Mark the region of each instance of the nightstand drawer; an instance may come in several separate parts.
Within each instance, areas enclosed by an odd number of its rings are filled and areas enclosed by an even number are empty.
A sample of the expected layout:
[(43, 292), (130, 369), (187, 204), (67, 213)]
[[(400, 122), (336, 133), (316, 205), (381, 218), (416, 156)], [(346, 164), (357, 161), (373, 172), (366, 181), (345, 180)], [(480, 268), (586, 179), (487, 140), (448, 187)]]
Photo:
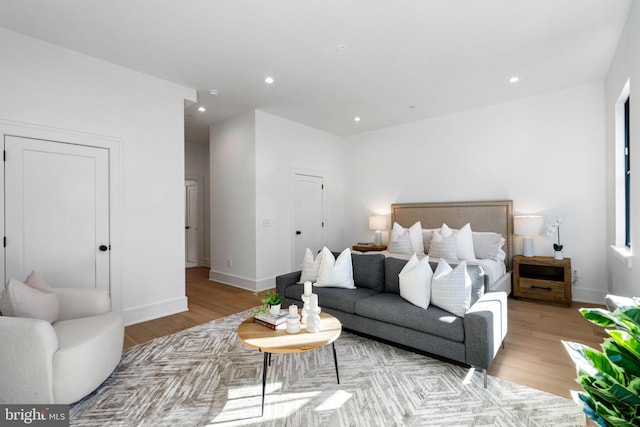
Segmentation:
[(565, 291), (564, 283), (560, 282), (521, 277), (519, 283), (518, 296), (525, 298), (531, 298), (553, 302), (565, 302), (566, 300), (564, 293)]

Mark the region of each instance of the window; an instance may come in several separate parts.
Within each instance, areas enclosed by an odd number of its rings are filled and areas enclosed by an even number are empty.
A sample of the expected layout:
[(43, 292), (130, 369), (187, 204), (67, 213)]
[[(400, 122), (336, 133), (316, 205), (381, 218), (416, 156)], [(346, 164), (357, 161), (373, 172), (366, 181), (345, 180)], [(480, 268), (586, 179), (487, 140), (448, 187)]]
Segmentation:
[(631, 216), (630, 215), (630, 199), (631, 195), (630, 186), (631, 175), (630, 164), (630, 114), (629, 116), (630, 108), (630, 97), (627, 98), (624, 104), (624, 151), (625, 195), (625, 244), (628, 248), (631, 246), (630, 223)]

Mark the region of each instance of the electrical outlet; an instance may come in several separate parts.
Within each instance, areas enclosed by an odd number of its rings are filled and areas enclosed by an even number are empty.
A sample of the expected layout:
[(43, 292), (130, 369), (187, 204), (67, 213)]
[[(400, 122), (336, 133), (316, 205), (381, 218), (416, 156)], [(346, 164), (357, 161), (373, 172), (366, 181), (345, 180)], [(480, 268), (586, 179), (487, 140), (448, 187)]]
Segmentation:
[(573, 268), (572, 271), (572, 279), (573, 283), (577, 282), (578, 281), (580, 276), (580, 272), (578, 268)]
[(230, 259), (227, 260), (228, 268), (232, 268), (232, 260)]

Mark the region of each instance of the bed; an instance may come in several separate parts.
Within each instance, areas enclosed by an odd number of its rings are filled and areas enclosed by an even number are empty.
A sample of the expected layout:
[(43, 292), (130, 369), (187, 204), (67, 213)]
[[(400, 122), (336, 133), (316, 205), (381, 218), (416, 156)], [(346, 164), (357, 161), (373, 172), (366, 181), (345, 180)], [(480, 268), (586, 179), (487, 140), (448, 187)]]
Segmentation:
[[(505, 240), (502, 250), (504, 251), (504, 260), (488, 259), (478, 259), (467, 263), (482, 265), (486, 275), (485, 286), (486, 291), (505, 291), (508, 296), (511, 292), (511, 265), (513, 254), (513, 214), (512, 201), (484, 201), (433, 203), (403, 203), (391, 205), (391, 225), (395, 222), (404, 227), (408, 228), (419, 220), (423, 229), (439, 229), (444, 222), (453, 229), (458, 229), (469, 223), (473, 232), (490, 232), (500, 234)], [(408, 256), (384, 251), (384, 255), (408, 259)], [(437, 261), (437, 257), (432, 259), (433, 261)]]

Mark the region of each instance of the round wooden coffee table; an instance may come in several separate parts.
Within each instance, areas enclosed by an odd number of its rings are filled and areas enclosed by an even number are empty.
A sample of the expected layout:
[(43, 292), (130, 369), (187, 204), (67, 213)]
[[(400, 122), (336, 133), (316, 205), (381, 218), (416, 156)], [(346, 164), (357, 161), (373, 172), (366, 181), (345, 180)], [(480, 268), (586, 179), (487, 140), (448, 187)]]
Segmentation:
[(264, 405), (267, 371), (270, 364), (272, 353), (281, 354), (287, 354), (311, 351), (331, 344), (332, 348), (337, 380), (339, 385), (339, 373), (334, 341), (341, 335), (342, 325), (338, 319), (328, 313), (320, 313), (320, 331), (313, 333), (307, 332), (303, 324), (301, 331), (294, 334), (288, 333), (286, 329), (274, 330), (253, 322), (253, 317), (250, 317), (240, 324), (237, 331), (238, 338), (246, 346), (264, 353), (262, 383), (262, 415), (264, 412)]

